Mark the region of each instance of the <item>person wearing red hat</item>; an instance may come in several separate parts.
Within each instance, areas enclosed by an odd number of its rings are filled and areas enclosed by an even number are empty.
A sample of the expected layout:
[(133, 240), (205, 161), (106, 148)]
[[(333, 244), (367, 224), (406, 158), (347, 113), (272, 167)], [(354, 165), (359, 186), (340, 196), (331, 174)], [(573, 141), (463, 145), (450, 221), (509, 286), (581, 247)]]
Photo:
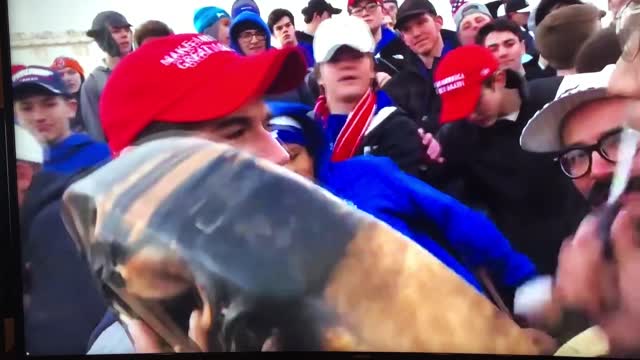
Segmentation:
[(442, 99), (442, 111), (440, 120), (444, 124), (438, 135), (446, 162), (443, 166), (442, 182), (457, 182), (463, 185), (452, 195), (470, 206), (483, 209), (518, 250), (530, 257), (542, 273), (549, 274), (555, 272), (558, 250), (563, 239), (571, 234), (588, 209), (585, 201), (554, 162), (551, 154), (533, 154), (522, 149), (519, 144), (520, 134), (530, 118), (548, 102), (552, 100), (560, 84), (561, 78), (541, 79), (527, 83), (521, 75), (510, 69), (500, 70), (498, 61), (488, 48), (477, 45), (469, 45), (453, 50), (443, 59), (435, 73), (435, 86)]
[(398, 35), (390, 28), (384, 26), (385, 11), (383, 0), (348, 0), (348, 11), (350, 15), (363, 19), (369, 27), (375, 41), (374, 55), (376, 60), (376, 71), (385, 73), (392, 76), (410, 66), (414, 55), (411, 51)]
[[(77, 60), (67, 57), (62, 56), (55, 59), (50, 67), (60, 74), (68, 90), (72, 95), (78, 104), (80, 104), (80, 93), (81, 87), (85, 80), (84, 74), (84, 70)], [(81, 111), (78, 109), (75, 116), (70, 122), (71, 130), (78, 133), (87, 131), (86, 129), (80, 115)]]
[[(273, 49), (251, 56), (242, 56), (206, 34), (177, 34), (156, 39), (124, 58), (112, 74), (104, 90), (100, 104), (100, 118), (111, 149), (117, 156), (125, 156), (128, 148), (154, 139), (176, 135), (198, 137), (226, 144), (281, 165), (289, 162), (289, 155), (268, 130), (269, 111), (263, 99), (266, 95), (286, 93), (302, 83), (307, 71), (303, 53), (297, 48)], [(92, 336), (89, 354), (124, 353), (138, 351), (146, 352), (160, 351), (148, 345), (148, 328), (144, 323), (134, 322), (127, 325), (135, 340), (135, 349), (123, 327), (111, 312), (107, 314)]]

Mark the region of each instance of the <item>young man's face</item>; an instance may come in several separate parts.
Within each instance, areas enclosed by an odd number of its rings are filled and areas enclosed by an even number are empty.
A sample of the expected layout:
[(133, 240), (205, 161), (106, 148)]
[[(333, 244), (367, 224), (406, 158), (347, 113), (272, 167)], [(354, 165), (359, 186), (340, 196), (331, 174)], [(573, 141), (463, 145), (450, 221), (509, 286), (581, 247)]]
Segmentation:
[(351, 15), (358, 17), (364, 20), (367, 24), (373, 33), (377, 32), (381, 28), (384, 21), (384, 13), (382, 8), (378, 2), (374, 0), (362, 0), (355, 3), (354, 6), (350, 10)]
[[(615, 131), (621, 129), (623, 125), (630, 106), (634, 106), (637, 110), (633, 113), (639, 116), (640, 106), (637, 100), (622, 98), (606, 98), (583, 105), (569, 114), (565, 121), (561, 138), (566, 147), (587, 146), (600, 142), (604, 145), (600, 148), (615, 158), (618, 149), (619, 139)], [(567, 167), (574, 169), (576, 175), (586, 172), (583, 176), (573, 180), (576, 187), (590, 202), (592, 206), (599, 206), (607, 197), (613, 177), (616, 164), (603, 158), (597, 151), (589, 152), (572, 150), (571, 152), (560, 156), (560, 161)], [(640, 201), (640, 184), (623, 196), (622, 201)], [(640, 180), (640, 154), (635, 155), (632, 171), (632, 179)], [(591, 160), (591, 167), (588, 171), (589, 163), (589, 156)]]
[(305, 147), (298, 144), (292, 144), (283, 144), (290, 157), (290, 161), (284, 166), (288, 169), (312, 181), (315, 179), (314, 168), (314, 164), (313, 159)]
[(434, 49), (439, 43), (441, 36), (440, 32), (443, 24), (442, 18), (429, 15), (430, 14), (423, 14), (408, 20), (406, 23), (402, 25), (401, 31), (404, 41), (410, 49), (418, 55), (427, 56), (431, 55)]
[(111, 33), (113, 38), (118, 45), (120, 50), (121, 55), (124, 56), (128, 54), (132, 51), (132, 39), (133, 35), (130, 27), (111, 27), (110, 25), (109, 29)]
[(82, 84), (82, 78), (80, 74), (75, 70), (71, 68), (65, 68), (57, 72), (61, 75), (61, 76), (69, 92), (74, 93), (74, 94), (80, 91), (80, 88)]
[(69, 123), (71, 118), (75, 116), (77, 105), (76, 100), (67, 100), (61, 96), (47, 95), (33, 95), (15, 102), (14, 111), (21, 125), (28, 129), (42, 144), (53, 145), (67, 138), (70, 134), (70, 128)]
[(484, 44), (496, 57), (500, 63), (500, 68), (503, 70), (509, 69), (520, 72), (522, 68), (521, 60), (526, 51), (526, 47), (524, 41), (521, 41), (516, 34), (508, 31), (504, 31), (500, 32), (490, 32), (485, 39)]
[(205, 29), (204, 33), (211, 36), (216, 39), (221, 43), (228, 46), (230, 43), (230, 26), (231, 22), (229, 18), (221, 19), (215, 24)]
[(370, 87), (375, 76), (373, 60), (370, 55), (358, 51), (347, 46), (344, 46), (338, 50), (330, 61), (320, 64), (320, 75), (318, 81), (319, 85), (323, 86), (328, 97), (334, 98), (344, 102), (349, 102), (358, 101), (366, 92)]
[(283, 47), (294, 47), (298, 45), (296, 36), (295, 35), (295, 28), (291, 20), (288, 16), (285, 16), (276, 23), (273, 27), (274, 34), (282, 46)]
[(480, 28), (491, 21), (490, 17), (484, 14), (475, 13), (477, 14), (468, 15), (461, 21), (459, 30), (458, 31), (458, 35), (460, 42), (463, 46), (466, 45), (473, 44), (476, 36)]
[(238, 42), (241, 49), (244, 55), (248, 56), (255, 55), (265, 52), (267, 50), (266, 45), (266, 36), (265, 32), (259, 29), (249, 29), (241, 32), (238, 36)]
[(287, 164), (289, 160), (289, 156), (285, 150), (272, 135), (268, 128), (268, 121), (269, 115), (267, 105), (261, 100), (256, 100), (249, 103), (227, 117), (206, 123), (201, 129), (196, 132), (198, 136), (216, 142), (227, 144), (241, 150), (246, 151), (257, 157), (271, 161), (279, 165), (283, 165)]
[(502, 98), (500, 90), (501, 85), (495, 80), (492, 87), (482, 87), (481, 96), (477, 104), (474, 112), (468, 117), (468, 121), (480, 127), (492, 127), (500, 116), (500, 111)]
[(510, 15), (510, 19), (520, 26), (524, 26), (523, 27), (527, 25), (529, 19), (530, 13), (521, 13), (515, 12), (517, 13), (513, 13)]
[(392, 19), (394, 22), (397, 18), (397, 16), (398, 8), (396, 4), (392, 2), (385, 2), (384, 5), (384, 7), (389, 15)]

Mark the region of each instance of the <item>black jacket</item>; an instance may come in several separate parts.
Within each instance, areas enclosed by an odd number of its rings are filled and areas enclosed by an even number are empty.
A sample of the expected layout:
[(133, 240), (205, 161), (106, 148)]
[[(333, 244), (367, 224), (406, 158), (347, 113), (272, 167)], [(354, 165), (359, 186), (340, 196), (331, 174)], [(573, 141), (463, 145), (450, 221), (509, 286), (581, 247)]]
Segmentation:
[(85, 354), (87, 350), (87, 343), (90, 335), (106, 310), (106, 305), (86, 262), (68, 233), (61, 218), (61, 196), (73, 178), (53, 173), (41, 172), (35, 177), (21, 210), (22, 261), (24, 272), (24, 290), (27, 300), (24, 306), (26, 351), (33, 355), (52, 355)]
[[(423, 156), (424, 152), (424, 147), (418, 134), (418, 128), (413, 120), (409, 118), (405, 112), (400, 109), (390, 107), (381, 110), (378, 115), (382, 121), (378, 122), (374, 119), (356, 152), (355, 156), (362, 155), (384, 156), (388, 157), (392, 160), (404, 171), (414, 176), (421, 176), (423, 169), (424, 160)], [(388, 115), (384, 116), (389, 111)]]
[(532, 80), (544, 78), (552, 77), (556, 76), (556, 71), (552, 68), (548, 66), (544, 69), (541, 68), (539, 64), (539, 55), (532, 58), (532, 59), (525, 63), (523, 65), (525, 72), (525, 78), (530, 81)]
[[(383, 88), (398, 107), (406, 111), (410, 118), (414, 119), (419, 127), (423, 129), (427, 132), (436, 133), (440, 127), (439, 122), (439, 117), (441, 109), (441, 101), (434, 87), (433, 73), (437, 67), (441, 58), (435, 59), (431, 70), (426, 70), (417, 55), (412, 52), (409, 57), (412, 61), (411, 66), (407, 66), (404, 70), (396, 74), (387, 82)], [(443, 54), (459, 46), (459, 42), (455, 33), (448, 30), (442, 30), (441, 33), (445, 47), (443, 50)]]
[[(512, 243), (515, 249), (530, 257), (542, 273), (554, 273), (557, 265), (557, 256), (562, 241), (573, 232), (588, 210), (585, 200), (577, 191), (568, 177), (563, 174), (552, 155), (529, 153), (520, 148), (519, 139), (524, 126), (543, 105), (553, 99), (562, 78), (557, 77), (529, 82), (529, 97), (522, 107), (516, 121), (500, 120), (490, 128), (481, 128), (463, 120), (443, 126), (438, 136), (446, 160), (439, 187), (470, 206), (485, 211)], [(455, 183), (457, 187), (446, 187)]]
[(377, 72), (383, 72), (392, 76), (408, 68), (413, 67), (413, 63), (415, 58), (415, 54), (411, 50), (399, 37), (397, 37), (384, 47), (376, 57), (376, 64), (375, 68)]

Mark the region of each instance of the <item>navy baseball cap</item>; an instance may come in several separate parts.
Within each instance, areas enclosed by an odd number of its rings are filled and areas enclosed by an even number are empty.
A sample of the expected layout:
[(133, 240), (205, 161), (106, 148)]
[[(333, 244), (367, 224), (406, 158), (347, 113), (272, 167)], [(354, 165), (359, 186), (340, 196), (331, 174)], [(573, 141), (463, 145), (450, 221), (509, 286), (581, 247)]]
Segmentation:
[(29, 66), (15, 73), (12, 77), (12, 85), (14, 93), (14, 98), (19, 99), (34, 93), (46, 93), (63, 96), (70, 96), (70, 95), (60, 75), (55, 71), (47, 67), (37, 66)]
[(235, 18), (241, 13), (245, 11), (249, 11), (254, 13), (260, 16), (260, 11), (257, 4), (254, 0), (236, 0), (232, 6), (232, 13), (231, 18)]

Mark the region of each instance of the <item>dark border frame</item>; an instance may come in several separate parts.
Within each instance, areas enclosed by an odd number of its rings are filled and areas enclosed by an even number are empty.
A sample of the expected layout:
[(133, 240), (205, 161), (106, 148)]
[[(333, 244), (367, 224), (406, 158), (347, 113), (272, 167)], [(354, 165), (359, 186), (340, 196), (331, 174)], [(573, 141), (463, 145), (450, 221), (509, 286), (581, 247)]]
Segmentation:
[[(20, 1), (18, 0), (0, 1), (0, 77), (4, 98), (4, 108), (0, 107), (0, 118), (2, 122), (0, 129), (0, 157), (5, 165), (0, 170), (0, 206), (7, 204), (0, 212), (0, 230), (3, 238), (0, 242), (0, 288), (2, 292), (0, 315), (0, 359), (87, 359), (155, 359), (159, 358), (166, 359), (168, 355), (173, 359), (210, 359), (233, 358), (253, 358), (258, 354), (248, 353), (212, 353), (190, 354), (142, 354), (54, 356), (29, 356), (25, 355), (24, 336), (24, 319), (22, 303), (22, 289), (21, 254), (19, 224), (19, 212), (17, 200), (15, 139), (13, 129), (13, 113), (11, 83), (10, 37), (9, 24), (8, 1)], [(464, 354), (400, 353), (297, 353), (292, 356), (301, 356), (312, 358), (357, 359), (373, 359), (377, 358), (390, 359), (472, 359), (486, 358), (509, 359), (533, 359), (552, 358), (547, 356), (484, 355)], [(14, 318), (15, 347), (10, 354), (4, 348), (4, 318)], [(290, 355), (285, 353), (261, 353), (259, 357), (276, 358)]]

